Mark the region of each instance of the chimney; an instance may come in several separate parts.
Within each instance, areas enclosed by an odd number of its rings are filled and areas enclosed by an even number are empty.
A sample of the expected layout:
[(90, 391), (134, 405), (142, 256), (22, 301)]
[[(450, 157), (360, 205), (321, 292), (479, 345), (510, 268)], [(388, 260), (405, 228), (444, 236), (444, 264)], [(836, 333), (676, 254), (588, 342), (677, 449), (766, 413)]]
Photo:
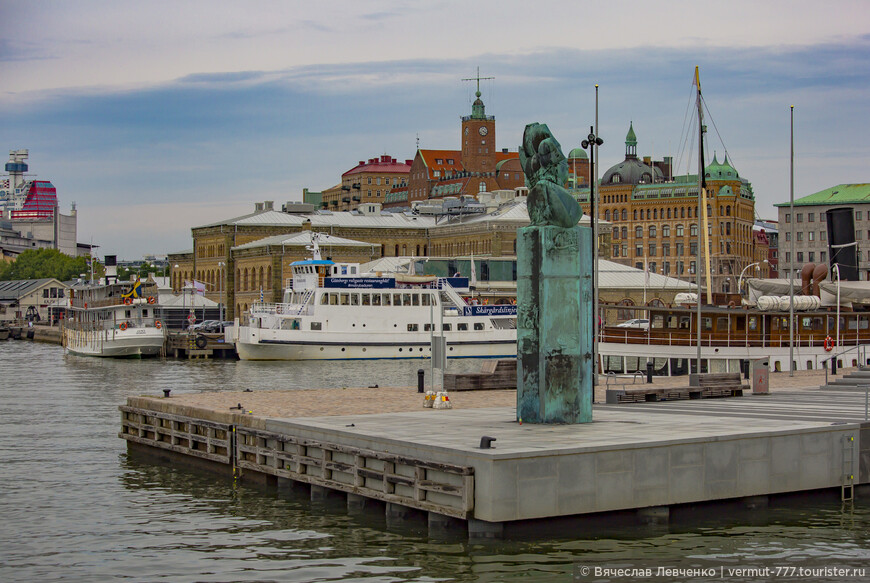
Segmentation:
[(117, 281), (117, 259), (115, 255), (106, 255), (104, 258), (105, 275), (106, 283), (109, 284)]
[(274, 201), (264, 201), (263, 205), (265, 210), (271, 211), (274, 210)]

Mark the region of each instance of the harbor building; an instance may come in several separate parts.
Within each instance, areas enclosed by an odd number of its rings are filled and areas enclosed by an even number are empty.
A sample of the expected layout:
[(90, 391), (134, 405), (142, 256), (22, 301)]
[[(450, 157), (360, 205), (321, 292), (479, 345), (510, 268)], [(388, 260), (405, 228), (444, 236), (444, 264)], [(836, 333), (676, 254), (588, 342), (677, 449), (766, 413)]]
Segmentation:
[[(697, 175), (673, 175), (673, 162), (670, 156), (655, 162), (649, 157), (637, 157), (637, 138), (632, 123), (625, 138), (625, 159), (607, 170), (599, 181), (599, 218), (611, 223), (611, 256), (613, 261), (694, 282), (699, 271), (699, 220)], [(710, 237), (711, 287), (714, 292), (727, 293), (736, 291), (738, 277), (744, 267), (767, 257), (768, 251), (764, 238), (754, 236), (755, 200), (750, 182), (741, 176), (726, 156), (721, 163), (715, 154), (713, 160), (706, 168), (708, 233)], [(577, 191), (577, 196), (587, 213), (591, 212), (588, 189)], [(768, 265), (763, 263), (761, 277), (768, 277)]]
[(793, 217), (788, 202), (775, 204), (778, 210), (779, 229), (782, 236), (779, 241), (781, 247), (780, 278), (797, 277), (802, 267), (808, 263), (829, 264), (830, 258), (826, 213), (833, 208), (851, 207), (852, 211), (857, 247), (858, 271), (860, 279), (870, 281), (870, 257), (866, 248), (866, 241), (870, 240), (870, 183), (839, 184), (795, 200)]
[(362, 160), (354, 167), (342, 174), (341, 183), (322, 192), (318, 206), (328, 210), (339, 211), (348, 211), (357, 209), (363, 203), (374, 203), (383, 204), (392, 188), (406, 186), (412, 163), (412, 160), (400, 161), (388, 155), (382, 155), (379, 157)]
[(0, 179), (0, 228), (0, 250), (5, 258), (13, 258), (25, 250), (45, 248), (54, 249), (73, 257), (89, 253), (89, 247), (77, 245), (77, 212), (74, 202), (69, 215), (65, 215), (60, 212), (56, 188), (50, 181), (29, 178), (27, 174), (29, 168), (26, 162), (29, 156), (28, 149), (10, 150), (10, 158), (4, 167), (9, 176)]

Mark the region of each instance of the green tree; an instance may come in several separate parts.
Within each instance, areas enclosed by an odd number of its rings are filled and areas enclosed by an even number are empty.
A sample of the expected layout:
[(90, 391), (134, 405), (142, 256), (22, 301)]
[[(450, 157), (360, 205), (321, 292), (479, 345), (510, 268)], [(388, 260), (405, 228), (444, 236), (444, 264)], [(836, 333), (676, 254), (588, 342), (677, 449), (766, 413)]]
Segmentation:
[(76, 278), (83, 273), (89, 273), (88, 261), (86, 257), (71, 257), (53, 249), (33, 249), (22, 252), (13, 263), (0, 264), (0, 280), (13, 280), (55, 278), (61, 281), (66, 281)]

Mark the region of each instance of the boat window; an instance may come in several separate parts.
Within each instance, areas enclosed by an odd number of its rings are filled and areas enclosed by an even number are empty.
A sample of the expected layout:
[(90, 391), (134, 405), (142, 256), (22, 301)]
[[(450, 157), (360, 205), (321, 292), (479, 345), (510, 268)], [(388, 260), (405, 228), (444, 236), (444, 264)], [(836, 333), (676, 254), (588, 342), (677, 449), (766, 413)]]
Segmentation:
[(381, 305), (381, 296), (379, 293), (375, 293), (373, 294), (372, 295), (372, 305), (379, 306)]
[(652, 327), (658, 329), (660, 329), (664, 327), (664, 316), (660, 315), (654, 315), (652, 319)]
[(716, 326), (717, 331), (729, 331), (729, 323), (727, 317), (718, 317)]
[(346, 293), (341, 293), (340, 296), (340, 305), (345, 306), (349, 305), (350, 301), (349, 298), (350, 294)]
[(330, 293), (329, 296), (329, 304), (332, 305), (338, 305), (338, 294), (334, 293)]
[(812, 329), (817, 331), (821, 331), (825, 329), (823, 324), (822, 317), (818, 316), (817, 317), (813, 317), (812, 322)]
[(310, 329), (313, 330), (318, 330), (318, 331), (322, 329), (321, 322), (316, 322), (312, 321), (310, 324)]
[(426, 323), (428, 324), (424, 324), (424, 331), (431, 331), (432, 329), (432, 324)]
[(484, 323), (480, 322), (476, 322), (478, 323), (474, 323), (474, 330), (476, 331), (480, 331), (484, 330)]
[(409, 324), (407, 325), (409, 333), (410, 332), (417, 332), (418, 330), (418, 324), (414, 323), (415, 324)]
[(425, 292), (422, 296), (421, 301), (421, 305), (425, 306), (429, 306), (430, 304), (430, 294), (426, 293)]
[(748, 320), (749, 329), (750, 331), (754, 331), (758, 329), (758, 318), (755, 316), (751, 316)]
[(359, 298), (359, 294), (354, 293), (350, 295), (351, 305), (358, 306), (359, 304), (360, 299)]
[(125, 316), (126, 318), (130, 318), (131, 316), (131, 310), (125, 310)]
[(702, 329), (706, 331), (712, 331), (712, 318), (710, 317), (705, 317), (703, 318), (702, 319)]
[(675, 315), (670, 315), (667, 319), (667, 327), (670, 328), (678, 328), (679, 324), (679, 317)]
[(372, 305), (371, 304), (371, 294), (367, 293), (362, 293), (361, 305), (366, 306)]
[(859, 318), (859, 328), (863, 330), (869, 329), (868, 328), (868, 319), (866, 318)]
[(403, 305), (408, 306), (412, 305), (411, 302), (411, 294), (406, 294), (401, 295), (403, 296)]
[(387, 293), (383, 295), (383, 305), (386, 306), (390, 306), (391, 304), (391, 294)]
[(443, 331), (451, 331), (452, 327), (452, 325), (450, 324), (443, 324)]
[(148, 315), (148, 311), (147, 309), (143, 309), (142, 312), (143, 317), (147, 317)]
[(401, 294), (396, 293), (398, 294), (393, 294), (393, 305), (396, 306), (400, 306), (402, 305), (401, 298)]
[(412, 294), (411, 298), (412, 300), (412, 305), (417, 306), (421, 305), (420, 304), (420, 294)]
[(458, 323), (457, 326), (457, 330), (460, 331), (467, 331), (468, 329), (468, 324), (466, 323)]
[[(843, 317), (842, 320), (847, 320), (847, 329), (850, 330), (856, 330), (857, 326), (857, 322), (854, 318), (850, 318), (846, 319), (847, 318)], [(843, 329), (845, 324), (841, 323), (841, 324), (841, 329)]]
[(681, 316), (680, 319), (680, 323), (679, 327), (682, 329), (689, 329), (690, 327), (690, 317), (688, 316)]

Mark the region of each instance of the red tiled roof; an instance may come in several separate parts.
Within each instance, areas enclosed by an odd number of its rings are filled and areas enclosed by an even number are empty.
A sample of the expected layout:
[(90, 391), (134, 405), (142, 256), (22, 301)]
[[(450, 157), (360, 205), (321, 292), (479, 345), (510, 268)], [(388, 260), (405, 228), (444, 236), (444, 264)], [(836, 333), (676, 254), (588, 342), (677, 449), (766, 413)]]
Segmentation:
[[(435, 179), (434, 172), (439, 170), (440, 174), (438, 178), (442, 178), (449, 172), (459, 172), (464, 170), (461, 159), (462, 157), (461, 151), (449, 150), (419, 150), (421, 156), (428, 169), (430, 179)], [(452, 164), (447, 161), (453, 160)]]
[(410, 163), (399, 161), (389, 156), (384, 155), (377, 158), (370, 159), (367, 161), (361, 161), (357, 166), (342, 174), (342, 177), (355, 174), (364, 173), (384, 173), (409, 174), (411, 166)]

